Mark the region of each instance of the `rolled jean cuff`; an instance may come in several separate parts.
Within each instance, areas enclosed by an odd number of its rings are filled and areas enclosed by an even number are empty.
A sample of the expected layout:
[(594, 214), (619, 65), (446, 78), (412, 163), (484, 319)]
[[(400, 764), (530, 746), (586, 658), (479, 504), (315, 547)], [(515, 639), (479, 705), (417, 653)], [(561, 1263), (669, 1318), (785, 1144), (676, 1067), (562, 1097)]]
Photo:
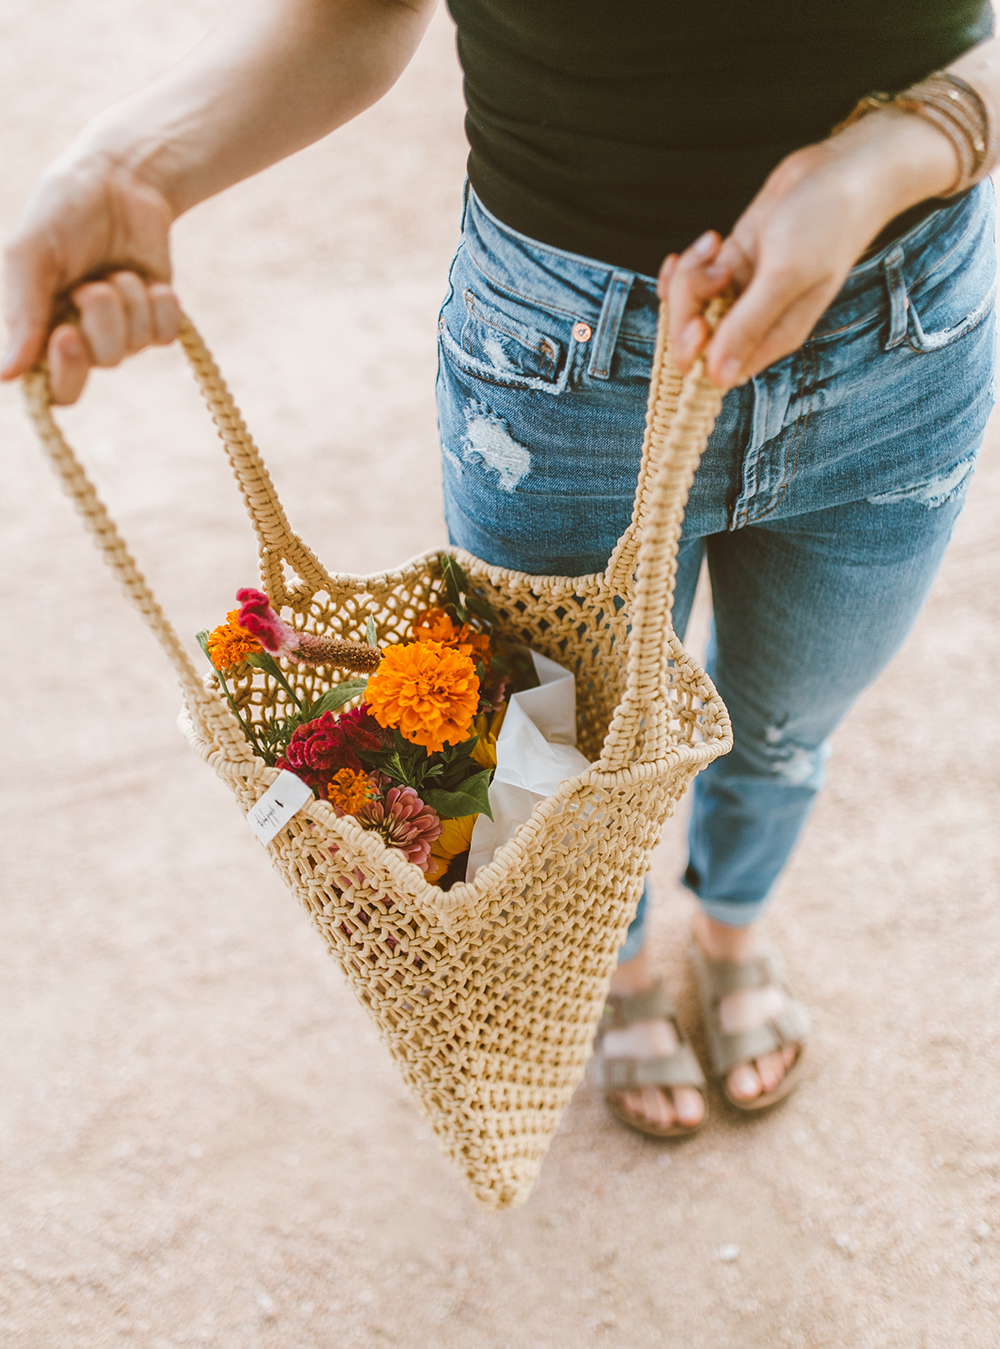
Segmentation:
[(695, 895), (703, 912), (712, 920), (731, 927), (745, 927), (756, 921), (764, 912), (768, 902), (768, 897), (755, 901), (746, 901), (738, 902), (733, 900), (702, 898), (686, 874), (681, 879), (683, 884)]

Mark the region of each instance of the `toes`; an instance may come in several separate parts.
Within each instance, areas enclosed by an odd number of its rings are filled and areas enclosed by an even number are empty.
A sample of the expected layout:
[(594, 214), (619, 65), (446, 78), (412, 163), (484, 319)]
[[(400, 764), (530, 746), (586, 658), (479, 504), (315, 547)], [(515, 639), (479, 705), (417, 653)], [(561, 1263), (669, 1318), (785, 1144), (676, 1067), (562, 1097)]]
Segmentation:
[(661, 1090), (657, 1088), (643, 1088), (643, 1102), (642, 1113), (659, 1127), (668, 1128), (676, 1122), (677, 1116), (669, 1097)]
[(763, 1056), (757, 1060), (755, 1065), (764, 1091), (769, 1093), (775, 1089), (784, 1075), (785, 1069), (784, 1056), (780, 1050)]
[(743, 1101), (751, 1101), (761, 1094), (763, 1089), (760, 1077), (754, 1065), (749, 1063), (740, 1065), (731, 1072), (726, 1083), (729, 1094), (735, 1099)]
[(700, 1123), (705, 1113), (705, 1103), (701, 1092), (694, 1088), (679, 1086), (672, 1089), (672, 1093), (674, 1110), (680, 1123), (686, 1127), (693, 1127)]
[(625, 1093), (622, 1099), (624, 1107), (629, 1113), (642, 1118), (649, 1123), (658, 1127), (667, 1128), (676, 1122), (678, 1117), (670, 1101), (663, 1091), (656, 1088), (643, 1088), (640, 1092)]

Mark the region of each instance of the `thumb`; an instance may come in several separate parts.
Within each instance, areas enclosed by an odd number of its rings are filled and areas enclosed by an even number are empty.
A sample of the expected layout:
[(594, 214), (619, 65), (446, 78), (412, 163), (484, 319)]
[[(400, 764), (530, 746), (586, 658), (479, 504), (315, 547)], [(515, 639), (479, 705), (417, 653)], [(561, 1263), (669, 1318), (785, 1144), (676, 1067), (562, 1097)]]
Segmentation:
[(35, 250), (20, 249), (15, 245), (8, 251), (4, 291), (5, 318), (8, 330), (8, 342), (0, 369), (0, 380), (12, 380), (30, 370), (42, 356), (52, 322), (54, 298), (58, 283), (55, 271)]

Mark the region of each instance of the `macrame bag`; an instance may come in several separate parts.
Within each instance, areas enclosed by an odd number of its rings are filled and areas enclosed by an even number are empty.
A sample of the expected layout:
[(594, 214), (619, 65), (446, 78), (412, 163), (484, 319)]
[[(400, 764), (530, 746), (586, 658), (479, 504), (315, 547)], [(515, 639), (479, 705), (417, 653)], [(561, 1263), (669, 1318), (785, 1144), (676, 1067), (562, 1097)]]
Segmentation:
[[(634, 513), (604, 573), (580, 577), (532, 576), (488, 565), (461, 550), (452, 550), (473, 588), (496, 610), (503, 632), (575, 671), (579, 747), (593, 766), (560, 786), (475, 877), (444, 892), (395, 850), (323, 801), (310, 800), (267, 847), (274, 866), (301, 902), (379, 1029), (413, 1094), (475, 1199), (491, 1209), (504, 1209), (526, 1201), (564, 1109), (583, 1074), (610, 978), (664, 822), (697, 772), (732, 746), (729, 716), (714, 687), (675, 637), (670, 618), (678, 542), (689, 489), (721, 404), (721, 394), (705, 377), (701, 362), (684, 381), (669, 360), (661, 313)], [(438, 551), (421, 555), (397, 570), (369, 576), (329, 573), (290, 528), (267, 471), (205, 345), (186, 320), (180, 338), (227, 451), (258, 538), (262, 588), (291, 624), (312, 632), (362, 641), (371, 615), (383, 643), (402, 640), (418, 611), (434, 606), (443, 590)], [(248, 812), (278, 776), (252, 750), (211, 673), (201, 678), (52, 417), (46, 372), (39, 368), (25, 378), (28, 407), (44, 448), (113, 571), (164, 649), (183, 689), (182, 729)], [(242, 665), (230, 685), (242, 713), (258, 720), (287, 696), (260, 672)], [(284, 672), (300, 696), (313, 700), (334, 681), (334, 672), (291, 664)]]

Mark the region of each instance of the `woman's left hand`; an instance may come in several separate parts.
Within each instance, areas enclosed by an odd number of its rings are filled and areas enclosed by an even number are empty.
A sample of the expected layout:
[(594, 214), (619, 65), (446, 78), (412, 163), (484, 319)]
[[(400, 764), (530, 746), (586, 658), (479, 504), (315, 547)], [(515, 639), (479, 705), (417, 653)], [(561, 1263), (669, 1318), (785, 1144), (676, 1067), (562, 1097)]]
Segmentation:
[[(668, 256), (659, 275), (659, 293), (668, 303), (671, 353), (680, 369), (686, 372), (707, 344), (706, 366), (710, 379), (728, 391), (800, 347), (840, 289), (853, 265), (886, 224), (910, 206), (948, 190), (958, 172), (955, 151), (944, 134), (913, 114), (887, 109), (873, 113), (830, 140), (795, 151), (778, 165), (725, 240), (711, 230), (681, 254)], [(732, 286), (738, 297), (711, 337), (702, 314), (708, 301)]]

